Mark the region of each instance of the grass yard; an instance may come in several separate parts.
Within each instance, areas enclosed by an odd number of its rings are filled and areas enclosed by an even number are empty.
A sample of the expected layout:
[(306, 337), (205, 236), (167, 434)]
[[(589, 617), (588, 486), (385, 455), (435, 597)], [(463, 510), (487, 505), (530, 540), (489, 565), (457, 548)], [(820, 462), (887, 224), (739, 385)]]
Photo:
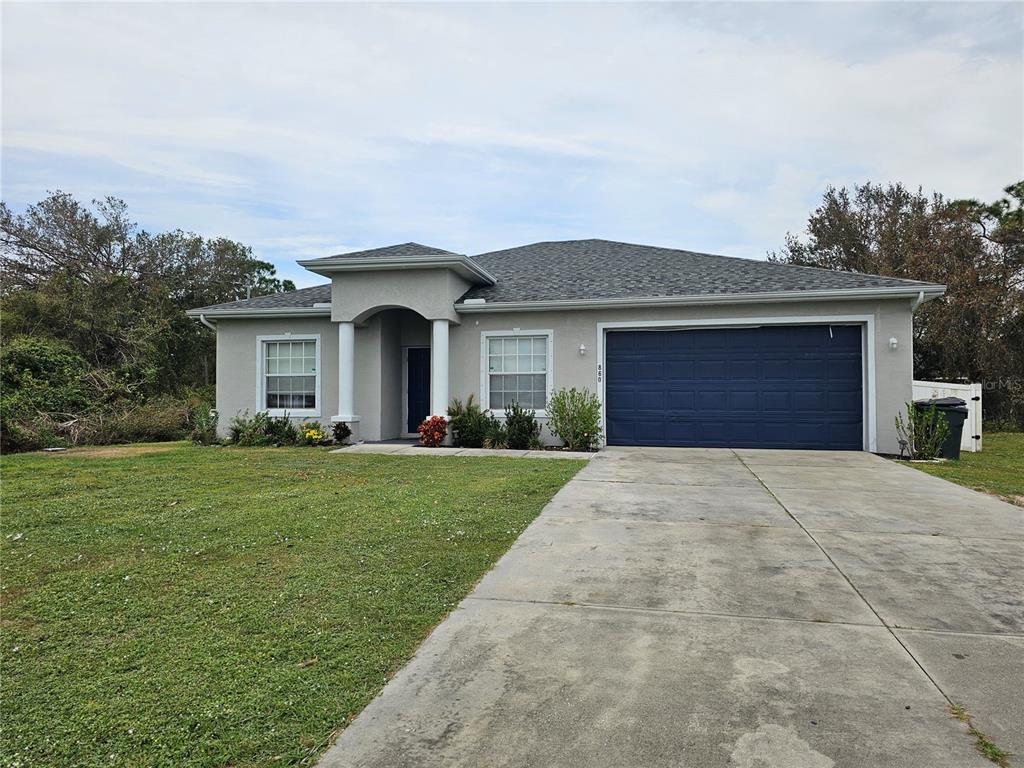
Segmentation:
[(983, 436), (983, 451), (976, 453), (961, 453), (960, 461), (949, 461), (936, 464), (911, 464), (914, 468), (973, 489), (1001, 496), (1020, 505), (1024, 505), (1024, 433), (991, 433)]
[(341, 456), (310, 448), (244, 449), (165, 444), (3, 456), (2, 574), (2, 731), (0, 766), (18, 766), (265, 766), (313, 764), (338, 729), (348, 723), (411, 655), (421, 641), (505, 551), (550, 498), (583, 465), (580, 461), (500, 458)]

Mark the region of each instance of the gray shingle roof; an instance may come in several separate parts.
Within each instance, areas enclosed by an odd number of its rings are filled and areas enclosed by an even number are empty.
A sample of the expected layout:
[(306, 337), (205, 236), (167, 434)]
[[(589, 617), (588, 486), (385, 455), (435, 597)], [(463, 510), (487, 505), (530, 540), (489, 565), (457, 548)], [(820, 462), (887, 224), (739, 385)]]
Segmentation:
[[(496, 277), (496, 285), (472, 287), (460, 300), (485, 299), (487, 303), (604, 299), (654, 298), (882, 288), (930, 288), (933, 284), (882, 276), (789, 265), (673, 249), (591, 239), (539, 243), (477, 255), (471, 259)], [(191, 311), (240, 311), (264, 309), (313, 308), (313, 304), (331, 302), (331, 285), (325, 284), (301, 290), (210, 306)], [(400, 258), (404, 256), (454, 255), (450, 252), (414, 243), (403, 244), (327, 258)]]
[(389, 246), (335, 255), (311, 260), (312, 261), (327, 261), (351, 259), (382, 258), (402, 258), (420, 256), (457, 255), (450, 251), (413, 242)]
[(261, 309), (275, 309), (312, 308), (315, 303), (329, 303), (331, 299), (331, 283), (327, 284), (281, 293), (207, 306), (189, 311), (195, 313), (222, 310), (241, 311)]
[(487, 303), (597, 299), (661, 298), (668, 297), (901, 287), (925, 287), (933, 284), (895, 278), (773, 263), (763, 261), (594, 239), (539, 243), (477, 255), (472, 258), (497, 278), (496, 285), (473, 287), (460, 300), (485, 299)]

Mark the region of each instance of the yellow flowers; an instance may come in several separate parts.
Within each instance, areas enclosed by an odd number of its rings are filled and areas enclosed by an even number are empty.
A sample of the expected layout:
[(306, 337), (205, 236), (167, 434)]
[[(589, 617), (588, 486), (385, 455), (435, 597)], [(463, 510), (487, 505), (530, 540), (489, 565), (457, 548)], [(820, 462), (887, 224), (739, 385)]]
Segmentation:
[(326, 434), (321, 428), (311, 426), (304, 428), (303, 433), (302, 432), (304, 440), (312, 444), (318, 444), (322, 442), (326, 439)]

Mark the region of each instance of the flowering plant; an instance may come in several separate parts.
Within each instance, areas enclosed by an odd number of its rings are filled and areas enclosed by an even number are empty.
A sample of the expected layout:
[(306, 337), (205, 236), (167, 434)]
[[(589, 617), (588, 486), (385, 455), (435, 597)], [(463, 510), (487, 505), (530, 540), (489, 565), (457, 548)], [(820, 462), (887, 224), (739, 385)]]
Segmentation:
[(441, 416), (431, 416), (423, 421), (418, 427), (418, 431), (420, 435), (420, 444), (429, 447), (438, 447), (446, 437), (448, 424), (446, 419)]
[(316, 422), (308, 422), (303, 424), (300, 430), (300, 434), (303, 442), (309, 445), (323, 445), (327, 440), (327, 436), (322, 426)]

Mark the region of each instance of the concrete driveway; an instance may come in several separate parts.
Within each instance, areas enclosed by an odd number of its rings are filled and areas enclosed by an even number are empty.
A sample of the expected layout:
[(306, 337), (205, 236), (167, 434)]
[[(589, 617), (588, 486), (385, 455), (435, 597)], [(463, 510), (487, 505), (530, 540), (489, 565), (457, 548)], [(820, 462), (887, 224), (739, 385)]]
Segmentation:
[(975, 726), (1003, 749), (1024, 754), (1024, 510), (868, 454), (760, 450), (606, 449), (565, 486), (513, 547), (323, 757), (322, 766), (499, 766), (828, 768), (832, 766), (949, 768), (994, 765), (978, 753), (966, 727), (947, 713), (951, 700), (973, 714)]

